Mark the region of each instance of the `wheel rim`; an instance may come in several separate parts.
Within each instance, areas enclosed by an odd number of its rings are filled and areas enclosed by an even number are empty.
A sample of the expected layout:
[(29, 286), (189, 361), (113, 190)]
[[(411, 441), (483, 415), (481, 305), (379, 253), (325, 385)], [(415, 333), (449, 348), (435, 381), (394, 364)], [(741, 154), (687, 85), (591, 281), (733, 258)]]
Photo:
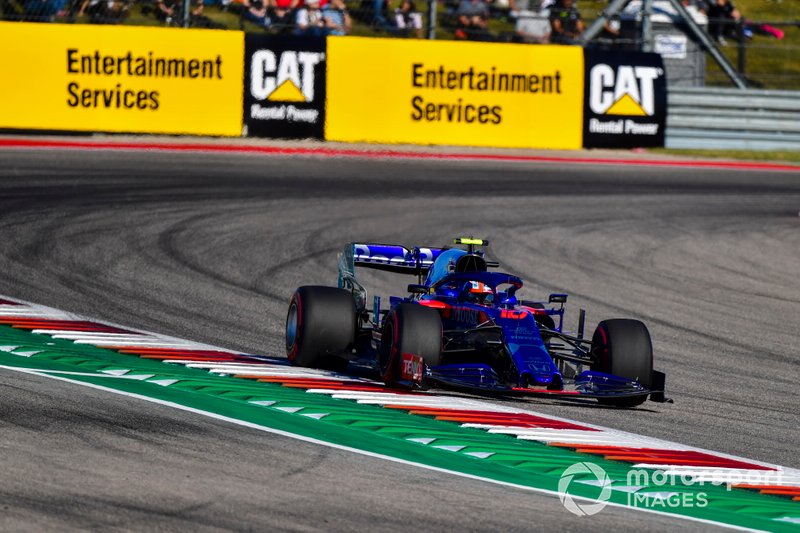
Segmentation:
[(292, 302), (287, 315), (286, 328), (286, 348), (289, 353), (296, 343), (298, 328), (298, 311), (296, 303)]

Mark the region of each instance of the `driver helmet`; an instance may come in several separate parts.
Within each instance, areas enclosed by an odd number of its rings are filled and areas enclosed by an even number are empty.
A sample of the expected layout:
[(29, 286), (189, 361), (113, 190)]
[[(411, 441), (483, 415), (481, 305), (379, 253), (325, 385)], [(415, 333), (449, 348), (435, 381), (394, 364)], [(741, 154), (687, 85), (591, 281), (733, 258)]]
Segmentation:
[(482, 282), (474, 281), (470, 281), (471, 286), (469, 291), (470, 293), (470, 300), (475, 303), (485, 303), (490, 302), (493, 298), (493, 292), (490, 286)]

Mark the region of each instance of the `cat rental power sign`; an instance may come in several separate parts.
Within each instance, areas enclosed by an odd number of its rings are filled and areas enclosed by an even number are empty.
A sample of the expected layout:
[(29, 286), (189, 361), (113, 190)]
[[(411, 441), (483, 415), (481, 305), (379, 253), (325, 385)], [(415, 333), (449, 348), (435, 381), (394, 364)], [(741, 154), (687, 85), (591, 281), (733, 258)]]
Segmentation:
[(239, 32), (114, 26), (57, 24), (10, 23), (0, 23), (0, 41), (5, 52), (0, 57), (0, 69), (9, 76), (0, 87), (0, 126), (4, 128), (239, 136), (242, 131), (243, 34)]
[(582, 48), (563, 46), (524, 46), (511, 44), (346, 37), (329, 37), (327, 41), (327, 119), (324, 138), (332, 141), (431, 144), (531, 148), (578, 149), (582, 148), (582, 118), (584, 63)]

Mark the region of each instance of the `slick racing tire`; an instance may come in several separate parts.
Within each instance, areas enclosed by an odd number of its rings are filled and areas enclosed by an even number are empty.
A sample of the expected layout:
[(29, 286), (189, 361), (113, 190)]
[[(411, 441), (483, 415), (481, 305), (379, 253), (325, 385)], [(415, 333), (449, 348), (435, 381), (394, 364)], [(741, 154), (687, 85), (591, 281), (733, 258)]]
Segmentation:
[[(592, 352), (598, 359), (598, 363), (592, 366), (594, 370), (638, 381), (645, 388), (651, 388), (653, 361), (653, 355), (651, 337), (645, 324), (637, 320), (627, 319), (612, 319), (600, 322), (597, 327), (592, 338)], [(622, 407), (631, 407), (643, 403), (646, 399), (646, 395), (636, 397), (622, 398), (608, 398), (600, 400), (600, 403)]]
[(356, 311), (355, 302), (350, 292), (344, 289), (322, 286), (304, 286), (297, 289), (290, 302), (286, 322), (286, 340), (287, 358), (294, 365), (304, 367), (330, 366), (330, 359), (339, 359), (335, 356), (345, 351), (354, 341), (356, 326)]
[(382, 332), (380, 349), (378, 353), (378, 361), (382, 379), (386, 384), (393, 385), (397, 384), (400, 378), (400, 367), (403, 352), (421, 356), (427, 367), (441, 365), (442, 324), (438, 312), (418, 304), (402, 303), (386, 315)]

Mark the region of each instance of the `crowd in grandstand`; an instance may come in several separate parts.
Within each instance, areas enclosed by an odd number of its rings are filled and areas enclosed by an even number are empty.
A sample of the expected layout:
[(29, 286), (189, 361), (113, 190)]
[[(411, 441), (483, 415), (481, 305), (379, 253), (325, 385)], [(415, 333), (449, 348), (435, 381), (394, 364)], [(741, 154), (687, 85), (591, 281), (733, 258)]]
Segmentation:
[[(353, 22), (346, 1), (353, 7), (353, 18), (377, 31), (400, 36), (423, 37), (423, 14), (417, 9), (414, 0), (190, 0), (188, 18), (183, 13), (185, 0), (0, 0), (3, 18), (15, 20), (85, 22), (100, 24), (116, 24), (125, 21), (135, 1), (141, 3), (141, 14), (152, 16), (165, 25), (183, 25), (186, 21), (190, 27), (222, 28), (226, 25), (204, 15), (205, 2), (215, 2), (225, 10), (240, 14), (240, 28), (247, 29), (245, 21), (272, 33), (319, 36), (350, 34)], [(448, 30), (458, 39), (492, 41), (498, 40), (531, 43), (574, 44), (586, 27), (574, 0), (437, 0), (439, 4), (439, 24)], [(722, 45), (726, 39), (749, 37), (755, 32), (782, 37), (768, 27), (743, 24), (742, 15), (730, 0), (681, 0), (685, 7), (693, 13), (701, 12), (707, 16), (709, 34)], [(608, 21), (601, 36), (609, 41), (620, 37), (620, 24), (617, 16)], [(513, 32), (494, 31), (490, 25), (493, 18), (513, 25)]]
[(242, 0), (243, 14), (245, 19), (265, 29), (274, 28), (278, 31), (290, 31), (296, 35), (320, 36), (333, 35), (347, 35), (350, 31), (352, 21), (343, 0), (306, 0), (302, 2), (298, 0), (278, 0), (274, 2), (259, 0)]

